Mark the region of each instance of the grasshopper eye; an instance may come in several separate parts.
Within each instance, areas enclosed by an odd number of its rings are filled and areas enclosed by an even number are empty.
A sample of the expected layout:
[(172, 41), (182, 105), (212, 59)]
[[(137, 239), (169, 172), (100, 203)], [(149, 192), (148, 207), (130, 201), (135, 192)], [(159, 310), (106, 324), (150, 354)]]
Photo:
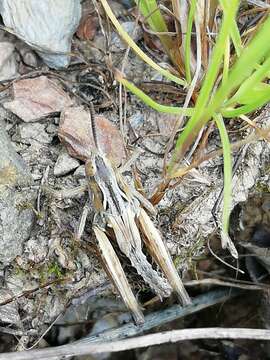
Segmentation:
[(96, 173), (96, 167), (95, 162), (91, 159), (90, 161), (90, 159), (86, 161), (85, 166), (85, 172), (87, 177), (91, 177), (95, 175)]

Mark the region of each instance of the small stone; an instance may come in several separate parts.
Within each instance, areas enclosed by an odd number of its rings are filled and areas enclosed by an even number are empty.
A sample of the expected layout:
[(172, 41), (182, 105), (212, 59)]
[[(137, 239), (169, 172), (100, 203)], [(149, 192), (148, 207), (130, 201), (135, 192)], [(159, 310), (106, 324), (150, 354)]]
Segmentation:
[(81, 264), (84, 269), (88, 269), (88, 270), (92, 268), (92, 265), (90, 260), (87, 254), (88, 253), (86, 253), (80, 249), (78, 251), (78, 256)]
[(58, 128), (55, 124), (49, 123), (47, 127), (46, 128), (47, 133), (55, 135), (57, 135)]
[[(14, 324), (18, 324), (20, 322), (20, 318), (17, 307), (17, 303), (15, 301), (8, 304), (1, 306), (0, 307), (0, 321), (4, 323)], [(5, 301), (13, 297), (14, 295), (10, 290), (4, 289), (2, 288), (0, 292), (0, 303)]]
[(26, 243), (24, 249), (24, 253), (27, 255), (28, 259), (34, 263), (39, 263), (45, 260), (46, 257), (48, 252), (48, 243), (47, 239), (41, 236), (36, 236), (34, 237), (29, 239)]
[(25, 64), (34, 68), (38, 66), (38, 61), (37, 57), (33, 51), (26, 51), (28, 52), (24, 52), (23, 57)]
[[(95, 145), (90, 126), (90, 114), (82, 106), (65, 109), (61, 114), (58, 135), (62, 143), (64, 143), (70, 155), (84, 161), (88, 159), (91, 155), (93, 150), (95, 149)], [(102, 115), (96, 115), (95, 119), (96, 131), (98, 146), (115, 166), (120, 166), (125, 158), (125, 150), (123, 140), (120, 132), (114, 124)]]
[(72, 158), (65, 150), (63, 150), (58, 157), (54, 167), (54, 175), (57, 176), (61, 176), (65, 175), (69, 173), (80, 166), (80, 162), (76, 159)]
[[(136, 42), (142, 37), (142, 31), (140, 27), (138, 27), (134, 21), (126, 21), (128, 22), (123, 22), (121, 25), (124, 31), (131, 37), (132, 37), (133, 41)], [(123, 42), (117, 33), (113, 33), (112, 36), (112, 47), (113, 51), (122, 51), (126, 49), (127, 47), (126, 43)], [(136, 31), (135, 29), (136, 26)]]
[(140, 129), (144, 122), (144, 117), (142, 113), (142, 112), (139, 111), (137, 112), (128, 118), (128, 121), (133, 130), (136, 130)]
[(85, 179), (85, 167), (86, 166), (82, 165), (80, 166), (76, 169), (74, 173), (74, 177), (77, 179)]
[(18, 75), (17, 68), (17, 64), (14, 51), (15, 49), (14, 45), (8, 42), (1, 42), (0, 45), (0, 81), (9, 79), (17, 76)]
[(16, 189), (16, 185), (29, 186), (33, 181), (26, 165), (19, 155), (15, 151), (4, 129), (4, 124), (0, 121), (0, 202), (0, 262), (7, 264), (17, 256), (22, 254), (22, 247), (24, 242), (29, 238), (34, 219), (33, 207), (34, 195), (31, 191), (21, 192)]
[(51, 136), (46, 132), (45, 128), (46, 124), (36, 123), (23, 123), (19, 125), (19, 134), (22, 140), (26, 142), (27, 143), (31, 143), (32, 141), (30, 140), (34, 140), (41, 143), (45, 144), (49, 144), (51, 141)]
[(66, 107), (71, 106), (73, 103), (68, 94), (55, 82), (49, 79), (45, 76), (39, 76), (41, 77), (25, 79), (18, 81), (13, 84), (13, 100), (2, 104), (5, 108), (11, 111), (26, 122), (31, 122), (37, 120), (41, 117), (46, 116), (52, 113), (61, 111)]

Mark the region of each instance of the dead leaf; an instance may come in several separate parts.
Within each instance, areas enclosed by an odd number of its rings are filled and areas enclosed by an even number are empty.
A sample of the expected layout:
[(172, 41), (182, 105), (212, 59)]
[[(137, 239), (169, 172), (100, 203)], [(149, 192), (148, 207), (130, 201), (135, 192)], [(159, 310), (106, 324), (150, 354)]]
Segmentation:
[[(91, 153), (95, 147), (95, 146), (92, 136), (90, 114), (81, 106), (67, 109), (61, 113), (58, 136), (65, 145), (70, 155), (84, 161), (91, 157)], [(123, 141), (120, 132), (115, 125), (103, 116), (97, 114), (96, 119), (96, 130), (99, 147), (115, 166), (119, 166), (125, 158), (125, 153)]]
[(80, 24), (77, 30), (76, 34), (80, 40), (93, 40), (97, 31), (98, 23), (98, 21), (97, 17), (96, 17), (91, 14), (85, 14), (81, 19)]
[(87, 0), (82, 3), (82, 14), (79, 26), (76, 32), (77, 37), (82, 40), (93, 40), (95, 36), (98, 26), (98, 18), (95, 11), (92, 1)]
[(9, 102), (4, 103), (4, 107), (20, 117), (23, 121), (28, 122), (38, 120), (40, 117), (48, 115), (54, 112), (60, 112), (65, 108), (72, 105), (73, 101), (69, 97), (58, 84), (44, 76), (42, 76), (32, 79), (26, 79), (18, 81), (13, 84), (13, 100)]

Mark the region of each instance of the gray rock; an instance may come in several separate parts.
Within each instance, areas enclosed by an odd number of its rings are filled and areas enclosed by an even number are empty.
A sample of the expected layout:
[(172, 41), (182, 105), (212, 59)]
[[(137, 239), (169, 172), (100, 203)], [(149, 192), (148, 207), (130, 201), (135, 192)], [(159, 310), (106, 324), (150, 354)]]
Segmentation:
[(44, 0), (40, 1), (34, 0), (1, 0), (1, 4), (0, 11), (5, 25), (11, 28), (16, 34), (20, 38), (35, 49), (47, 65), (54, 68), (59, 68), (68, 66), (70, 60), (70, 56), (62, 53), (68, 53), (71, 49), (71, 39), (79, 23), (81, 15), (81, 7), (80, 0)]
[(25, 122), (37, 122), (42, 117), (47, 116), (54, 112), (59, 112), (63, 110), (67, 107), (72, 106), (73, 102), (68, 95), (56, 82), (49, 79), (45, 76), (41, 76), (34, 78), (22, 79), (14, 83), (12, 87), (12, 91), (13, 95), (11, 101), (5, 101), (3, 104), (4, 108), (9, 110), (18, 116)]
[(78, 167), (74, 173), (74, 177), (79, 180), (80, 179), (85, 179), (86, 174), (85, 173), (85, 167), (86, 166), (82, 165)]
[(144, 117), (141, 111), (137, 111), (136, 113), (129, 117), (128, 121), (133, 130), (137, 130), (143, 125), (144, 121)]
[[(16, 302), (15, 301), (8, 304), (4, 305), (0, 307), (0, 321), (4, 323), (14, 324), (18, 324), (20, 320), (20, 317), (18, 311)], [(9, 290), (5, 289), (1, 289), (0, 294), (0, 302), (3, 302), (13, 297), (13, 293)]]
[(23, 123), (19, 125), (19, 134), (22, 141), (28, 143), (32, 143), (32, 140), (45, 144), (49, 144), (51, 141), (51, 137), (45, 130), (46, 126), (45, 124), (37, 123)]
[(57, 176), (62, 176), (67, 174), (80, 166), (80, 162), (76, 159), (71, 157), (67, 152), (65, 149), (59, 154), (59, 155), (54, 167), (54, 175)]
[(15, 49), (14, 45), (8, 42), (1, 42), (0, 45), (0, 80), (7, 80), (11, 78), (15, 77), (18, 75), (17, 68), (17, 64), (14, 51)]
[(25, 244), (24, 249), (24, 253), (26, 254), (28, 259), (34, 263), (40, 263), (45, 260), (46, 257), (48, 252), (48, 239), (42, 236), (37, 235), (32, 238), (29, 239)]
[[(121, 25), (125, 32), (127, 32), (129, 36), (131, 36), (134, 41), (137, 42), (142, 36), (142, 32), (141, 28), (137, 26), (135, 31), (135, 29), (136, 23), (133, 21), (126, 21), (128, 22), (123, 22)], [(112, 36), (112, 45), (113, 45), (112, 49), (116, 52), (120, 50), (121, 51), (125, 50), (127, 47), (127, 46), (121, 39), (117, 33), (113, 33)]]
[(22, 245), (29, 237), (33, 222), (34, 216), (31, 206), (33, 205), (33, 195), (30, 191), (24, 192), (20, 192), (16, 190), (16, 185), (26, 186), (30, 185), (32, 181), (31, 176), (25, 164), (20, 157), (15, 151), (4, 129), (4, 123), (0, 120), (0, 206), (0, 260), (4, 265), (9, 263), (11, 261), (18, 255), (22, 254)]

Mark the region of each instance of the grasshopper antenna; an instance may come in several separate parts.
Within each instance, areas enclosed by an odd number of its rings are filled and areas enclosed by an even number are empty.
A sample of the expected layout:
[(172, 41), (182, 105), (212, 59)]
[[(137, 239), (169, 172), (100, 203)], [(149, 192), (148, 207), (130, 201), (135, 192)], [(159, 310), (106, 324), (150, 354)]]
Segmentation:
[(96, 123), (96, 118), (95, 113), (94, 106), (92, 102), (90, 102), (90, 120), (91, 130), (95, 146), (98, 151), (99, 149), (97, 136)]

